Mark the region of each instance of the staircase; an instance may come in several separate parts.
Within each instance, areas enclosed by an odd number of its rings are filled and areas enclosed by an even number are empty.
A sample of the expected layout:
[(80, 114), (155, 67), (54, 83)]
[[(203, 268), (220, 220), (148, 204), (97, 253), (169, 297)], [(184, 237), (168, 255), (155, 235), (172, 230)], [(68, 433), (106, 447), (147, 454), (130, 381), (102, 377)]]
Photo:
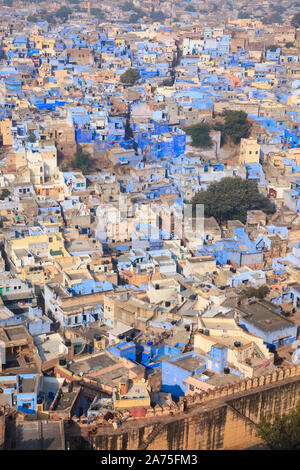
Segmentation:
[(187, 343), (182, 351), (182, 354), (188, 352), (192, 351), (193, 350), (194, 340), (194, 336), (196, 331), (197, 331), (195, 327), (192, 326), (193, 329), (191, 330), (188, 342)]

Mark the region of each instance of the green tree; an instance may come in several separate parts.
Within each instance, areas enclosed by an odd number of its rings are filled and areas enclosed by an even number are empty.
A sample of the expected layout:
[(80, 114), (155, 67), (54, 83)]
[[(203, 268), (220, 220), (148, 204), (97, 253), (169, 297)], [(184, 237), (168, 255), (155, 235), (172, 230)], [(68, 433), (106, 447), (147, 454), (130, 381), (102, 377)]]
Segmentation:
[(240, 11), (238, 14), (238, 19), (246, 19), (250, 18), (250, 14), (246, 12)]
[(247, 119), (247, 115), (244, 111), (226, 110), (222, 114), (224, 117), (224, 137), (229, 136), (235, 145), (236, 144), (240, 143), (241, 138), (245, 138), (248, 137), (251, 125)]
[(260, 286), (258, 288), (250, 287), (246, 289), (242, 292), (242, 297), (244, 298), (248, 298), (255, 297), (259, 299), (262, 299), (266, 297), (266, 296), (270, 291), (267, 285), (264, 285)]
[(0, 194), (0, 200), (3, 200), (10, 195), (10, 191), (8, 189), (4, 188), (4, 190), (3, 188)]
[(164, 22), (167, 17), (162, 11), (155, 11), (153, 9), (150, 15), (152, 21), (156, 22), (160, 22), (160, 23)]
[(206, 191), (201, 191), (192, 198), (192, 204), (194, 209), (197, 204), (204, 204), (204, 213), (206, 217), (214, 216), (219, 223), (229, 220), (239, 220), (245, 224), (248, 210), (261, 210), (269, 214), (274, 212), (274, 207), (270, 200), (258, 192), (257, 182), (254, 180), (244, 180), (239, 177), (224, 177), (221, 181), (211, 184)]
[(268, 24), (281, 23), (282, 21), (281, 15), (277, 12), (272, 14), (271, 15), (264, 18), (263, 21), (264, 24)]
[(287, 42), (285, 45), (286, 48), (289, 48), (294, 47), (294, 43), (290, 42)]
[(300, 402), (298, 402), (295, 409), (286, 414), (281, 417), (276, 417), (272, 420), (271, 416), (263, 417), (257, 427), (257, 436), (261, 438), (272, 450), (300, 450)]
[(134, 10), (135, 8), (134, 4), (131, 2), (127, 1), (120, 7), (123, 11), (127, 11), (126, 12)]
[(57, 22), (54, 16), (50, 14), (47, 14), (42, 17), (43, 20), (49, 22), (47, 23), (55, 25)]
[(195, 12), (196, 10), (194, 6), (192, 5), (188, 5), (185, 9), (185, 11), (191, 12)]
[(130, 15), (129, 20), (128, 20), (130, 24), (134, 24), (138, 22), (140, 18), (140, 15), (136, 13), (134, 13)]
[(165, 79), (158, 85), (163, 86), (173, 86), (174, 82), (174, 80), (170, 78), (169, 79)]
[(270, 4), (270, 7), (275, 11), (282, 14), (285, 10), (285, 8), (280, 5), (276, 5)]
[(185, 129), (186, 133), (192, 137), (192, 144), (194, 147), (209, 148), (210, 148), (214, 145), (210, 136), (210, 128), (208, 124), (204, 123), (199, 123), (194, 125), (190, 126)]
[(91, 14), (101, 20), (104, 20), (105, 18), (105, 13), (99, 8), (91, 8)]
[(27, 21), (29, 22), (36, 23), (38, 22), (38, 20), (37, 16), (33, 15), (31, 15), (27, 17)]
[(279, 47), (275, 45), (270, 45), (268, 49), (272, 52), (276, 52), (277, 49)]
[(299, 28), (300, 26), (300, 12), (296, 13), (293, 17), (291, 21), (292, 26), (296, 27), (294, 28)]
[(140, 73), (136, 69), (132, 68), (128, 68), (120, 77), (120, 81), (125, 84), (132, 85), (134, 85), (141, 77)]
[(88, 170), (90, 161), (90, 154), (81, 150), (80, 150), (76, 152), (75, 157), (75, 167), (80, 169), (82, 172), (86, 172)]

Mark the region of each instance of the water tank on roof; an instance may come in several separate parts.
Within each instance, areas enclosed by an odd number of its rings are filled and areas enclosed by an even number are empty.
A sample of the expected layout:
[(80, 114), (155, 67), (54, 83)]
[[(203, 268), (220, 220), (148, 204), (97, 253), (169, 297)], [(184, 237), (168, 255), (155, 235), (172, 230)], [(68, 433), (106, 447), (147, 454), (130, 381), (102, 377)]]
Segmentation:
[(229, 374), (230, 373), (230, 369), (227, 367), (225, 367), (224, 370), (224, 374)]
[(60, 359), (59, 361), (59, 365), (64, 366), (68, 363), (67, 362), (66, 359)]

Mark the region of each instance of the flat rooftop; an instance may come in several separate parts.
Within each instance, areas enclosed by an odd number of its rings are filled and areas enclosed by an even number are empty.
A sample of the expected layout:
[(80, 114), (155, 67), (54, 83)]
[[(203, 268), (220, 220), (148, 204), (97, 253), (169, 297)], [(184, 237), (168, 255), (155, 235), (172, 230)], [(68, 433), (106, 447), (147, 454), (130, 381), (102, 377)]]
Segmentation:
[(242, 345), (240, 347), (247, 345), (248, 345), (252, 342), (251, 341), (250, 339), (245, 340), (245, 338), (239, 336), (235, 336), (223, 335), (220, 337), (213, 337), (215, 336), (209, 337), (216, 340), (216, 342), (214, 345), (215, 348), (218, 343), (217, 342), (223, 346), (224, 345), (230, 348), (234, 348), (235, 346), (234, 342), (235, 343), (238, 342)]
[(186, 370), (190, 372), (194, 371), (200, 367), (205, 364), (205, 360), (203, 358), (195, 356), (188, 356), (186, 357), (181, 357), (174, 361), (172, 361), (172, 364), (177, 366), (178, 367)]
[(70, 371), (77, 375), (81, 372), (85, 374), (93, 370), (97, 370), (97, 369), (101, 370), (114, 365), (119, 361), (117, 359), (113, 360), (108, 354), (104, 353), (99, 354), (94, 356), (87, 356), (76, 361), (68, 367)]
[(118, 395), (118, 397), (122, 399), (126, 398), (131, 399), (142, 397), (146, 397), (149, 396), (147, 389), (147, 384), (145, 383), (139, 383), (137, 384), (131, 383), (128, 388), (127, 394), (123, 395)]
[(46, 285), (58, 296), (58, 297), (62, 299), (71, 297), (70, 296), (70, 294), (64, 289), (62, 287), (59, 283), (50, 283)]
[(34, 343), (38, 350), (39, 355), (43, 362), (49, 361), (62, 355), (67, 353), (68, 350), (63, 341), (62, 337), (57, 333), (52, 334), (46, 334), (38, 335), (34, 337)]
[[(242, 378), (237, 375), (233, 374), (227, 374), (221, 373), (219, 374), (214, 374), (211, 378), (209, 382), (207, 382), (208, 384), (216, 386), (221, 386), (230, 384), (239, 383), (240, 382)], [(205, 371), (206, 375), (207, 371)]]
[(241, 312), (244, 319), (258, 328), (266, 332), (279, 330), (293, 326), (295, 326), (295, 323), (281, 315), (277, 313), (273, 310), (261, 302), (248, 303), (248, 304), (241, 305), (236, 309)]
[(66, 392), (64, 393), (58, 398), (54, 407), (54, 410), (65, 410), (71, 407), (71, 406), (78, 394), (78, 391), (73, 391), (71, 392)]
[(17, 325), (19, 326), (5, 327), (3, 328), (4, 336), (3, 334), (1, 339), (2, 339), (10, 341), (23, 341), (27, 342), (29, 337), (31, 337), (29, 333), (24, 325)]
[(97, 376), (93, 376), (93, 380), (99, 381), (100, 384), (104, 384), (112, 387), (114, 386), (118, 386), (120, 382), (121, 382), (128, 379), (129, 377), (129, 371), (120, 363), (119, 367), (112, 370), (108, 370), (107, 372), (102, 373)]
[(94, 340), (96, 336), (100, 336), (102, 337), (108, 335), (108, 327), (104, 326), (105, 327), (98, 327), (88, 326), (87, 328), (83, 328), (73, 329), (73, 330), (76, 334), (77, 335), (89, 341)]

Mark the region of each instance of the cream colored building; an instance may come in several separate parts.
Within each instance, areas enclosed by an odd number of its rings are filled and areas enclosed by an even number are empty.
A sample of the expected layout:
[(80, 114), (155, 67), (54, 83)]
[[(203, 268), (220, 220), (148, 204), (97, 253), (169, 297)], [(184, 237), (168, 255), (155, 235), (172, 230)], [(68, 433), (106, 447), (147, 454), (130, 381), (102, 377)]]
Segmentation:
[(41, 154), (38, 152), (27, 151), (26, 154), (27, 164), (30, 171), (30, 181), (33, 185), (40, 184), (44, 183), (45, 179), (44, 170), (44, 163)]
[[(198, 322), (199, 328), (194, 337), (194, 352), (209, 354), (211, 347), (215, 344), (224, 345), (227, 349), (227, 363), (230, 364), (231, 368), (243, 374), (244, 376), (252, 378), (259, 371), (260, 367), (264, 370), (266, 366), (272, 367), (274, 360), (274, 355), (268, 349), (264, 343), (263, 339), (246, 332), (239, 326), (234, 318), (221, 318), (223, 317), (207, 318), (199, 317)], [(203, 333), (208, 331), (208, 335)]]

